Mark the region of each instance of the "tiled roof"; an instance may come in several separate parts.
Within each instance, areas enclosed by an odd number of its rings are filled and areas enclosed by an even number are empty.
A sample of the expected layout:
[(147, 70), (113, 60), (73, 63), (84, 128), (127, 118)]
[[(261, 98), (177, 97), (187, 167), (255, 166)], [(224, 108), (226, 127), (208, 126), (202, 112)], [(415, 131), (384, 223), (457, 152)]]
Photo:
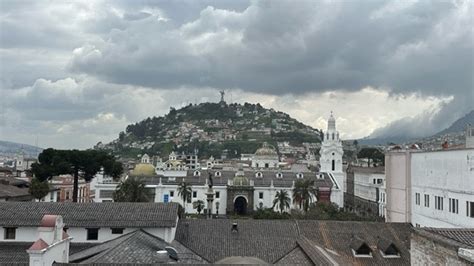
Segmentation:
[[(273, 181), (273, 185), (276, 187), (291, 187), (294, 181), (298, 180), (296, 176), (298, 173), (290, 171), (264, 170), (253, 170), (251, 171), (245, 171), (244, 174), (249, 180), (254, 180), (254, 187), (269, 187)], [(194, 176), (195, 170), (188, 170), (186, 177), (177, 177), (172, 181), (165, 176), (161, 176), (157, 175), (152, 177), (143, 177), (144, 182), (148, 185), (157, 185), (161, 179), (163, 185), (176, 185), (182, 182), (183, 179), (191, 185), (205, 185), (208, 178), (208, 170), (200, 170), (200, 176)], [(235, 177), (236, 171), (220, 170), (211, 170), (213, 177), (213, 182), (214, 186), (227, 186), (229, 178), (231, 180)], [(327, 173), (322, 173), (323, 178), (316, 178), (321, 174), (307, 171), (302, 173), (304, 177), (315, 180), (315, 187), (332, 187), (333, 185), (331, 180)], [(220, 172), (222, 176), (214, 176), (215, 172)], [(258, 172), (262, 173), (262, 177), (255, 177)], [(277, 173), (281, 173), (281, 177), (276, 177)]]
[(70, 262), (74, 263), (78, 262), (88, 264), (95, 263), (118, 263), (125, 264), (123, 263), (144, 264), (177, 262), (170, 258), (165, 262), (158, 259), (156, 251), (165, 249), (165, 247), (172, 246), (176, 249), (179, 257), (178, 263), (205, 263), (205, 261), (196, 256), (192, 256), (187, 249), (184, 250), (180, 247), (174, 246), (157, 237), (154, 236), (140, 229), (112, 240), (71, 255)]
[(455, 228), (457, 229), (451, 228), (447, 229), (445, 228), (425, 228), (423, 229), (418, 229), (420, 230), (424, 230), (433, 234), (437, 235), (438, 237), (448, 239), (452, 241), (453, 241), (457, 242), (452, 244), (457, 244), (458, 247), (463, 247), (474, 248), (474, 228)]
[[(332, 258), (340, 264), (381, 265), (410, 265), (410, 255), (409, 251), (412, 228), (410, 224), (394, 223), (364, 222), (348, 221), (329, 221), (299, 220), (298, 223), (301, 234), (306, 237), (316, 245), (320, 246), (330, 253)], [(394, 244), (400, 252), (400, 258), (384, 258), (380, 252), (383, 247), (378, 247), (381, 238)], [(364, 243), (368, 245), (372, 250), (372, 258), (357, 258), (353, 256), (351, 247), (355, 242)]]
[(41, 202), (0, 202), (0, 226), (39, 226), (44, 215), (49, 214), (62, 216), (64, 222), (67, 227), (127, 227), (137, 228), (158, 227), (175, 227), (178, 213), (178, 203), (69, 203), (59, 203), (55, 202), (51, 203)]
[[(270, 263), (287, 264), (312, 264), (321, 265), (336, 264), (345, 265), (349, 264), (370, 265), (410, 265), (409, 247), (410, 243), (411, 226), (407, 224), (344, 221), (286, 220), (181, 220), (178, 225), (176, 240), (210, 262), (215, 262), (225, 258), (234, 256), (255, 257)], [(373, 258), (358, 258), (354, 257), (350, 246), (355, 238), (360, 239), (372, 249)], [(378, 247), (377, 244), (381, 238), (394, 244), (400, 252), (400, 258), (384, 258), (380, 252), (383, 247)], [(239, 229), (237, 233), (231, 233), (232, 222), (237, 222)]]
[[(212, 263), (228, 257), (238, 256), (247, 257), (255, 257), (263, 260), (269, 263), (274, 263), (297, 247), (295, 239), (297, 235), (297, 230), (294, 222), (287, 220), (226, 220), (183, 220), (179, 222), (175, 239), (201, 257)], [(238, 232), (231, 232), (232, 222), (237, 222), (238, 226)]]
[[(29, 257), (26, 251), (28, 248), (32, 246), (32, 242), (0, 242), (0, 265), (28, 265), (29, 261)], [(94, 246), (98, 244), (82, 243), (70, 243), (70, 254), (72, 254), (80, 251)]]
[(26, 197), (30, 197), (32, 200), (32, 198), (27, 188), (19, 188), (13, 185), (9, 185), (0, 183), (0, 198), (11, 198)]

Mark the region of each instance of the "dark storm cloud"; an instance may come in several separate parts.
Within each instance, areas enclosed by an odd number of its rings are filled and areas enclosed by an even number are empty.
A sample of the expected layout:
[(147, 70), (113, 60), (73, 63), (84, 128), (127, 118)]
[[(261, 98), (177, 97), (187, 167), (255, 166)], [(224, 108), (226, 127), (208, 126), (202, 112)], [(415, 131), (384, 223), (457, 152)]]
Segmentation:
[[(417, 124), (414, 134), (426, 134), (444, 126), (473, 108), (473, 15), (472, 1), (213, 1), (124, 1), (52, 1), (47, 4), (36, 1), (1, 1), (0, 16), (1, 29), (0, 50), (1, 69), (0, 92), (11, 97), (9, 102), (1, 104), (11, 114), (21, 115), (25, 123), (37, 121), (97, 120), (98, 114), (113, 113), (118, 121), (124, 117), (133, 121), (144, 114), (131, 115), (135, 109), (129, 105), (122, 107), (125, 88), (144, 87), (165, 93), (184, 88), (190, 89), (188, 94), (197, 97), (206, 89), (237, 89), (245, 93), (255, 92), (282, 97), (289, 94), (300, 97), (312, 92), (341, 91), (358, 91), (367, 86), (392, 92), (394, 98), (415, 93), (423, 97), (452, 97), (453, 101), (413, 118), (404, 118), (376, 131), (374, 135), (386, 135), (395, 132), (412, 134), (413, 124)], [(94, 80), (101, 86), (94, 87), (80, 80)], [(369, 110), (362, 115), (376, 114), (384, 110)], [(99, 119), (110, 119), (106, 114)]]

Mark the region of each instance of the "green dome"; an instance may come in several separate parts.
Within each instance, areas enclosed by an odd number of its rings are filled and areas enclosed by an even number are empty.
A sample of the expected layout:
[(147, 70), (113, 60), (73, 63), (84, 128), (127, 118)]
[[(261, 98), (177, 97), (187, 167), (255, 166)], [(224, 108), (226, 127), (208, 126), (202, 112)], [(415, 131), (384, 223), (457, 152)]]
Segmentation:
[(241, 174), (237, 174), (233, 179), (233, 185), (236, 186), (248, 186), (250, 183), (247, 177), (244, 176), (246, 175)]
[(134, 169), (131, 173), (131, 175), (136, 176), (152, 176), (156, 175), (155, 170), (155, 169), (152, 164), (148, 164), (140, 163), (141, 164), (137, 164)]

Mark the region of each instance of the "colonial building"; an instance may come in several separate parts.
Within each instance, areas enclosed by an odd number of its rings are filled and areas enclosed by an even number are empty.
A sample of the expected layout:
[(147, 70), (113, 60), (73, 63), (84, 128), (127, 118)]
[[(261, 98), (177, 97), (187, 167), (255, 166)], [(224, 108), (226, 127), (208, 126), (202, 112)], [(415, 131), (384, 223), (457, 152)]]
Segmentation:
[(64, 220), (65, 230), (68, 235), (73, 237), (72, 243), (102, 243), (136, 230), (141, 229), (170, 243), (174, 239), (178, 218), (178, 204), (148, 203), (78, 203), (36, 202), (1, 202), (0, 207), (0, 241), (11, 242), (33, 242), (37, 240), (37, 229), (41, 224), (42, 217), (47, 214), (61, 215)]
[(418, 227), (461, 228), (472, 227), (474, 223), (474, 148), (463, 148), (461, 149), (450, 149), (434, 151), (406, 150), (393, 150), (386, 153), (385, 160), (387, 203), (387, 209), (386, 222), (408, 222)]
[(349, 211), (351, 211), (363, 216), (381, 217), (385, 217), (385, 201), (386, 197), (385, 184), (385, 174), (384, 167), (363, 167), (350, 165), (346, 171), (346, 184), (347, 189), (344, 198), (344, 208)]

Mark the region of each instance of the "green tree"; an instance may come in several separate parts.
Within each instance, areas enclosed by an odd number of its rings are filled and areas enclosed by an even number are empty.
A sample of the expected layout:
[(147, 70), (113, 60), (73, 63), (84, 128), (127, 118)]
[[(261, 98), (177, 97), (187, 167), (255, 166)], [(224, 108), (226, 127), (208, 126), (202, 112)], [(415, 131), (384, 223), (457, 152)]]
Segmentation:
[(29, 193), (36, 199), (39, 201), (40, 200), (46, 196), (49, 193), (50, 189), (49, 185), (47, 181), (40, 181), (39, 179), (35, 178), (33, 178), (30, 185), (29, 189)]
[(183, 180), (180, 184), (178, 188), (178, 196), (180, 196), (183, 201), (183, 206), (186, 214), (186, 203), (191, 200), (192, 190), (192, 189), (191, 185), (190, 185)]
[(288, 194), (288, 192), (282, 189), (283, 190), (277, 191), (277, 192), (273, 201), (273, 209), (276, 205), (280, 211), (280, 213), (284, 213), (283, 212), (287, 207), (289, 210), (290, 206), (291, 200)]
[(314, 186), (314, 180), (306, 179), (302, 179), (304, 180), (298, 180), (295, 182), (295, 186), (293, 190), (293, 202), (297, 203), (299, 206), (301, 210), (302, 207), (304, 211), (307, 212), (311, 203), (316, 196), (317, 194), (316, 188)]
[(197, 211), (199, 215), (201, 211), (205, 208), (205, 204), (204, 201), (200, 200), (196, 200), (198, 201), (193, 202), (193, 208), (197, 210)]
[(102, 169), (104, 170), (104, 174), (109, 175), (115, 178), (119, 176), (123, 172), (122, 164), (116, 161), (114, 157), (108, 154), (104, 151), (88, 150), (58, 150), (50, 148), (43, 151), (38, 157), (38, 162), (33, 164), (32, 165), (32, 174), (41, 181), (50, 180), (53, 176), (63, 174), (70, 174), (74, 176), (73, 191), (73, 202), (77, 202), (79, 177), (89, 181)]
[(113, 198), (115, 202), (149, 202), (151, 197), (149, 192), (145, 185), (140, 179), (136, 178), (129, 178), (119, 184), (114, 192)]
[(380, 164), (384, 165), (384, 153), (378, 149), (376, 148), (372, 148), (368, 147), (370, 148), (362, 148), (359, 152), (357, 156), (359, 158), (367, 158), (368, 160), (368, 167), (370, 167), (370, 161), (372, 160), (373, 163), (382, 163)]

